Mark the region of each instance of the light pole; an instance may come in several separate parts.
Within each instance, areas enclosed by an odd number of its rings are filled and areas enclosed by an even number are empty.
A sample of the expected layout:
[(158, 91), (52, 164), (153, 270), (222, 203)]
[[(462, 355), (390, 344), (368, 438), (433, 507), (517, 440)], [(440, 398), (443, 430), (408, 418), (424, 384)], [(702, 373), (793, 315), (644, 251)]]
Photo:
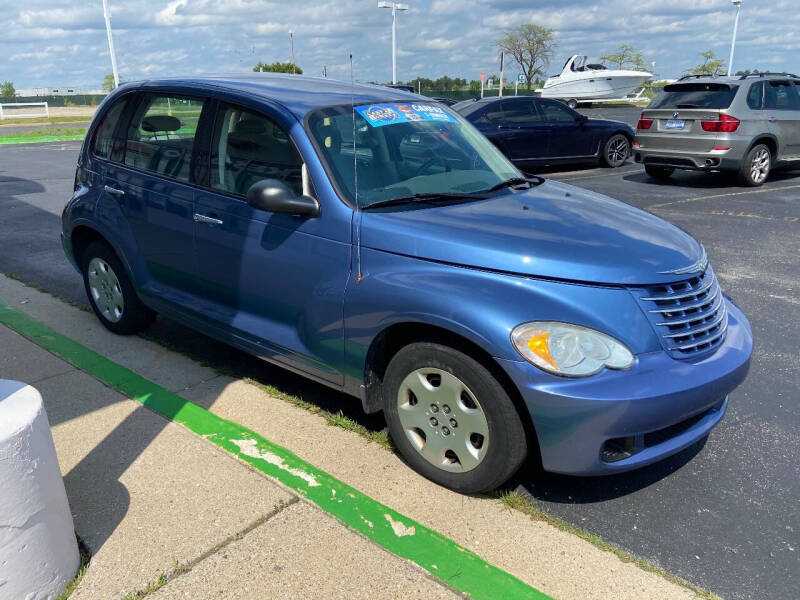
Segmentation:
[(400, 3), (381, 1), (377, 3), (379, 8), (392, 8), (392, 83), (397, 84), (396, 67), (396, 12), (408, 10), (408, 5)]
[(293, 74), (296, 74), (296, 69), (294, 53), (293, 42), (293, 36), (294, 32), (293, 30), (289, 30), (290, 41), (291, 51), (292, 66), (293, 70)]
[(729, 58), (727, 74), (729, 76), (731, 76), (734, 57), (734, 52), (737, 33), (742, 0), (732, 0), (732, 4), (736, 7), (736, 13), (731, 44), (730, 58)]
[(112, 66), (112, 70), (115, 88), (119, 86), (119, 78), (113, 41), (110, 19), (110, 12), (109, 12), (107, 0), (102, 0), (108, 43)]

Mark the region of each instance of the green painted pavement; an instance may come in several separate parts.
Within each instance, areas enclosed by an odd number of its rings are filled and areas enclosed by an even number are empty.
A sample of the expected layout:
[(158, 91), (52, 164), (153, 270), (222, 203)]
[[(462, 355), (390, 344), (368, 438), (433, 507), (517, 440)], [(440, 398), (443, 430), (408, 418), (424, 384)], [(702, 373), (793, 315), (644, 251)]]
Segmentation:
[(292, 489), (344, 523), (394, 554), (412, 561), (454, 589), (477, 599), (521, 599), (544, 600), (550, 598), (506, 572), (490, 564), (455, 542), (378, 502), (301, 459), (286, 449), (273, 443), (241, 425), (228, 421), (191, 402), (72, 340), (0, 301), (0, 322), (33, 342), (164, 417), (180, 424)]

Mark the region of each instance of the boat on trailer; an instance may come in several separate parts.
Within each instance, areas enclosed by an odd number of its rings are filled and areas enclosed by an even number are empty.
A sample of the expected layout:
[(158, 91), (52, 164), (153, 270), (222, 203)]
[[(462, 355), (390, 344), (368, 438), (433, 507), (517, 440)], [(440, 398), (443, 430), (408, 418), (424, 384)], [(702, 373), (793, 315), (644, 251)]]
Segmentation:
[(549, 77), (543, 87), (538, 91), (543, 98), (551, 98), (564, 100), (570, 107), (575, 108), (580, 102), (586, 102), (619, 99), (623, 100), (652, 77), (651, 73), (642, 71), (615, 69), (608, 69), (605, 65), (588, 63), (588, 57), (584, 55), (573, 55), (566, 62), (560, 74)]

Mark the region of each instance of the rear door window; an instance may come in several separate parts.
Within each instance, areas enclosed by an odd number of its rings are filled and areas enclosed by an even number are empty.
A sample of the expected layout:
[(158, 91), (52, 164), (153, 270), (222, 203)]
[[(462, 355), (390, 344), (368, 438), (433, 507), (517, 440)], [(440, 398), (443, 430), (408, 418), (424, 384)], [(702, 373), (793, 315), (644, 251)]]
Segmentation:
[(212, 142), (210, 183), (212, 188), (245, 197), (250, 186), (262, 179), (277, 179), (285, 183), (297, 193), (302, 195), (302, 159), (294, 144), (285, 131), (274, 121), (265, 115), (231, 105), (221, 104), (218, 110)]
[(765, 89), (765, 108), (773, 110), (800, 110), (800, 99), (791, 81), (770, 81)]
[(93, 147), (93, 151), (96, 156), (107, 159), (110, 158), (113, 150), (114, 136), (118, 122), (127, 104), (127, 98), (122, 98), (115, 103), (103, 116), (96, 130)]
[(647, 108), (654, 109), (690, 109), (695, 108), (721, 110), (729, 108), (735, 96), (739, 86), (720, 83), (697, 83), (679, 83), (666, 85), (663, 90), (651, 103)]
[(185, 182), (189, 181), (195, 135), (204, 101), (200, 99), (176, 95), (165, 95), (147, 94), (142, 99), (128, 128), (124, 161), (126, 165), (173, 179)]
[(512, 124), (528, 124), (542, 121), (533, 104), (533, 101), (529, 99), (516, 99), (502, 102), (503, 117), (505, 122)]

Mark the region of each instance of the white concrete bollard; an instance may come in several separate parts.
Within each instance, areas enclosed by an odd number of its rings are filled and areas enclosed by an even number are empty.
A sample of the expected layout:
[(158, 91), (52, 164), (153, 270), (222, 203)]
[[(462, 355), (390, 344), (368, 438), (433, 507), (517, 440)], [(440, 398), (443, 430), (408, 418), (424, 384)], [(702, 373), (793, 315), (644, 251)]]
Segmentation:
[(0, 379), (0, 600), (51, 600), (57, 597), (76, 574), (80, 559), (69, 506), (46, 413), (39, 392), (30, 386), (17, 382)]

